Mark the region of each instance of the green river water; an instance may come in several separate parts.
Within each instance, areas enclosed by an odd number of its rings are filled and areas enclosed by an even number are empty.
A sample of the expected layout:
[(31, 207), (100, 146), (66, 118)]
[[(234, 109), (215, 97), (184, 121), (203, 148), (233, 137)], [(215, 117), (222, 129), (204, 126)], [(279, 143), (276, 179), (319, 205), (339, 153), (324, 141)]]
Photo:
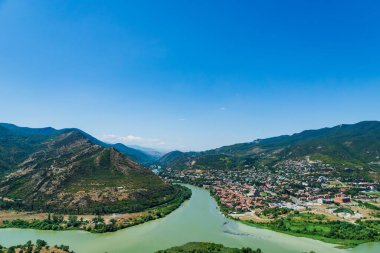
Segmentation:
[(83, 231), (43, 231), (27, 229), (0, 229), (0, 245), (9, 246), (24, 243), (29, 240), (43, 239), (51, 245), (60, 244), (69, 245), (71, 249), (78, 253), (148, 253), (193, 241), (207, 241), (221, 243), (227, 246), (236, 247), (248, 246), (254, 248), (260, 248), (266, 253), (299, 253), (313, 250), (318, 253), (350, 252), (355, 253), (380, 253), (380, 243), (363, 244), (353, 249), (345, 250), (336, 249), (333, 245), (305, 238), (299, 238), (267, 230), (252, 227), (227, 219), (219, 212), (215, 201), (205, 189), (187, 185), (193, 192), (192, 198), (171, 214), (164, 218), (115, 232), (103, 234), (94, 234)]

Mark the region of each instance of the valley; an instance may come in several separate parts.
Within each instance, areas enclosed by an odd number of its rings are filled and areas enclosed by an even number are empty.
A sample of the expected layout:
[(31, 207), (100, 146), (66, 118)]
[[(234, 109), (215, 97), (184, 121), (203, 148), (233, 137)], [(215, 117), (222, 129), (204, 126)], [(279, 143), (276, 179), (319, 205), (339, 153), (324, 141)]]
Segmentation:
[[(83, 235), (81, 241), (76, 241), (79, 231), (105, 235), (114, 232), (106, 244), (115, 243), (112, 252), (134, 251), (139, 252), (152, 252), (180, 245), (190, 241), (202, 241), (217, 242), (233, 247), (263, 248), (264, 252), (280, 252), (286, 243), (282, 238), (288, 239), (285, 252), (292, 252), (304, 241), (303, 251), (317, 250), (343, 252), (333, 247), (352, 248), (353, 252), (370, 252), (372, 243), (377, 250), (380, 234), (380, 211), (378, 161), (377, 136), (380, 125), (376, 122), (363, 122), (358, 124), (304, 132), (290, 136), (277, 137), (200, 152), (170, 152), (159, 159), (146, 160), (130, 159), (118, 145), (104, 143), (78, 129), (55, 130), (51, 128), (35, 129), (19, 127), (7, 124), (0, 124), (1, 171), (0, 190), (0, 232), (6, 241), (0, 243), (20, 243), (20, 239), (35, 239), (35, 231), (51, 244), (71, 245), (76, 252), (99, 252), (111, 249), (88, 247), (98, 237)], [(146, 238), (150, 243), (159, 240), (148, 247), (141, 244), (141, 237), (133, 243), (134, 233), (138, 234), (152, 230), (151, 236)], [(121, 234), (131, 238), (131, 244), (117, 244)], [(58, 242), (54, 233), (67, 233), (68, 237)], [(161, 233), (170, 234), (173, 238), (161, 237)], [(363, 145), (370, 137), (373, 142), (369, 145)], [(280, 241), (278, 245), (273, 245), (273, 237)], [(147, 167), (158, 171), (159, 176), (152, 172)], [(316, 247), (309, 247), (311, 238)], [(355, 157), (346, 155), (357, 151)], [(13, 237), (22, 233), (24, 237)], [(205, 190), (190, 185), (201, 186)], [(86, 247), (81, 247), (82, 239)], [(125, 152), (131, 152), (128, 146)], [(199, 228), (205, 231), (199, 234)]]
[(313, 250), (318, 253), (326, 252), (337, 253), (374, 253), (379, 251), (380, 243), (366, 243), (349, 250), (335, 248), (337, 245), (314, 240), (307, 238), (297, 237), (265, 229), (249, 226), (225, 217), (217, 207), (217, 203), (207, 190), (189, 185), (184, 185), (192, 190), (192, 197), (177, 209), (165, 217), (111, 233), (90, 233), (83, 231), (45, 231), (30, 229), (18, 229), (14, 228), (0, 229), (0, 243), (4, 246), (12, 246), (30, 240), (43, 239), (50, 245), (60, 244), (69, 245), (74, 252), (96, 253), (113, 252), (118, 253), (132, 252), (151, 253), (192, 242), (211, 242), (223, 244), (227, 247), (236, 248), (249, 247), (253, 249), (260, 248), (263, 252), (282, 253), (308, 252)]
[(193, 152), (188, 153), (172, 152), (161, 158), (162, 167), (161, 176), (169, 182), (181, 182), (208, 188), (224, 214), (247, 224), (267, 228), (297, 236), (302, 236), (342, 245), (342, 247), (353, 247), (364, 242), (380, 241), (380, 199), (376, 190), (380, 188), (378, 179), (380, 172), (377, 166), (380, 128), (380, 122), (363, 122), (356, 124), (303, 132), (298, 134), (255, 141), (251, 143), (239, 144), (197, 153)]

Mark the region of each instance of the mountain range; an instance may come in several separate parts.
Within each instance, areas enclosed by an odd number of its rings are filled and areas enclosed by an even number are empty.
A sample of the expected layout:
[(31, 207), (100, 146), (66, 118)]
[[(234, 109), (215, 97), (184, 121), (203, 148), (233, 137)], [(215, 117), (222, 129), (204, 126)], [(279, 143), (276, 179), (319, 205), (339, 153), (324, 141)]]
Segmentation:
[(159, 161), (163, 168), (182, 169), (239, 169), (253, 165), (259, 166), (261, 165), (270, 167), (281, 161), (289, 159), (314, 159), (334, 166), (337, 174), (342, 176), (357, 175), (367, 179), (380, 179), (380, 121), (365, 121), (354, 124), (345, 124), (329, 128), (324, 128), (316, 130), (308, 130), (291, 135), (286, 135), (264, 139), (258, 139), (251, 142), (236, 144), (206, 151), (200, 152), (187, 152), (173, 151), (163, 156)]
[(56, 135), (63, 132), (71, 131), (75, 131), (80, 132), (93, 143), (105, 147), (112, 147), (119, 151), (132, 160), (143, 165), (149, 164), (158, 160), (163, 154), (152, 149), (136, 146), (133, 147), (127, 146), (121, 143), (112, 144), (101, 141), (81, 130), (76, 128), (69, 128), (58, 130), (51, 127), (42, 128), (38, 128), (20, 127), (13, 124), (5, 123), (0, 123), (0, 127), (6, 129), (23, 136), (32, 135), (38, 135), (47, 136)]
[(2, 123), (0, 127), (0, 201), (6, 207), (19, 208), (31, 210), (64, 212), (87, 213), (132, 212), (163, 204), (175, 198), (177, 193), (176, 187), (165, 183), (156, 175), (136, 162), (151, 161), (151, 156), (141, 151), (118, 144), (112, 145), (100, 141), (81, 130), (73, 128), (58, 130), (49, 127), (45, 128), (28, 128)]
[(355, 124), (347, 124), (315, 130), (309, 130), (291, 135), (286, 135), (227, 146), (201, 152), (189, 152), (173, 151), (159, 158), (159, 154), (152, 154), (120, 144), (107, 144), (78, 129), (72, 128), (57, 130), (53, 128), (27, 128), (4, 123), (0, 123), (0, 206), (30, 210), (83, 213), (132, 212), (163, 204), (175, 198), (178, 193), (175, 187), (165, 183), (156, 175), (140, 164), (158, 163), (164, 169), (238, 170), (254, 166), (262, 166), (269, 169), (282, 161), (306, 159), (328, 164), (334, 167), (334, 173), (342, 178), (349, 177), (359, 179), (380, 180), (380, 121), (366, 121)]

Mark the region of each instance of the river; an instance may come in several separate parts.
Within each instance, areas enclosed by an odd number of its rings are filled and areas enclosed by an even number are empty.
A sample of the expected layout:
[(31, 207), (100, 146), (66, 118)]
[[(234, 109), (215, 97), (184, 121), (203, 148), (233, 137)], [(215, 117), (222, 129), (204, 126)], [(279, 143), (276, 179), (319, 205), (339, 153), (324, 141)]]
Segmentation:
[(227, 219), (219, 212), (215, 201), (205, 189), (187, 185), (193, 193), (191, 200), (187, 201), (179, 208), (166, 217), (112, 233), (100, 234), (94, 234), (83, 231), (43, 231), (28, 229), (0, 229), (0, 244), (6, 246), (22, 244), (29, 240), (43, 239), (51, 245), (60, 244), (69, 245), (71, 249), (78, 253), (150, 253), (158, 250), (180, 245), (192, 241), (207, 241), (219, 243), (232, 247), (243, 247), (260, 248), (266, 253), (299, 253), (313, 250), (318, 253), (342, 253), (346, 252), (355, 253), (380, 253), (380, 243), (364, 244), (349, 250), (337, 250), (333, 245), (305, 238), (299, 238), (264, 229), (252, 227)]

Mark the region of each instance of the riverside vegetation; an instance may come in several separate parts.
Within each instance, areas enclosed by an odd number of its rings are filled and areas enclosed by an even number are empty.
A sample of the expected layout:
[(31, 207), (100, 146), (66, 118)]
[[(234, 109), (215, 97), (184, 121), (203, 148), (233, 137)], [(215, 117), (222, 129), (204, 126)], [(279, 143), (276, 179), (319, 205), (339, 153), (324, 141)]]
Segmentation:
[[(197, 187), (186, 185), (192, 192), (192, 198), (178, 209), (163, 219), (152, 221), (135, 227), (124, 229), (114, 233), (98, 234), (76, 231), (57, 232), (53, 231), (39, 231), (31, 229), (0, 229), (0, 243), (11, 247), (10, 240), (15, 245), (31, 239), (35, 240), (41, 238), (47, 241), (52, 245), (63, 242), (68, 245), (77, 252), (85, 253), (124, 252), (152, 252), (182, 245), (187, 242), (207, 242), (222, 243), (229, 247), (239, 248), (243, 247), (260, 248), (265, 252), (274, 253), (280, 253), (308, 252), (312, 250), (319, 253), (326, 252), (332, 253), (345, 252), (334, 248), (332, 244), (300, 238), (244, 225), (228, 219), (220, 213), (216, 203), (207, 190)], [(380, 245), (376, 243), (362, 244), (351, 251), (358, 253), (368, 252), (377, 253)]]
[(74, 252), (70, 250), (69, 246), (63, 245), (58, 246), (58, 245), (53, 246), (49, 246), (46, 241), (38, 239), (34, 245), (31, 241), (29, 241), (22, 245), (18, 245), (9, 247), (7, 248), (0, 245), (0, 253), (52, 253), (74, 253)]
[[(264, 253), (260, 248), (254, 249), (248, 247), (244, 247), (240, 249), (236, 248), (225, 247), (224, 245), (207, 242), (189, 242), (191, 243), (186, 243), (185, 245), (174, 247), (164, 250), (160, 250), (155, 253)], [(317, 252), (311, 251), (308, 253), (315, 253)], [(303, 252), (306, 253), (308, 252)]]
[(248, 248), (241, 248), (243, 249), (232, 248), (226, 247), (221, 244), (210, 243), (206, 242), (191, 242), (181, 246), (173, 247), (169, 249), (157, 251), (156, 253), (263, 253), (260, 249), (252, 250), (254, 249)]
[(245, 224), (269, 229), (280, 232), (286, 233), (295, 236), (301, 236), (323, 241), (329, 243), (337, 244), (341, 245), (340, 248), (346, 248), (353, 247), (359, 244), (369, 242), (380, 241), (380, 235), (379, 231), (380, 227), (380, 220), (375, 220), (363, 221), (359, 220), (354, 224), (342, 221), (328, 221), (322, 216), (309, 213), (302, 213), (292, 212), (292, 213), (284, 217), (271, 222), (261, 223), (247, 220), (241, 221)]
[(42, 220), (35, 219), (30, 221), (20, 219), (10, 220), (4, 220), (0, 227), (7, 228), (27, 228), (45, 230), (84, 230), (95, 233), (113, 232), (122, 229), (143, 223), (152, 220), (164, 217), (176, 209), (185, 201), (191, 197), (191, 190), (186, 187), (178, 185), (173, 186), (177, 189), (177, 196), (172, 200), (160, 206), (150, 209), (135, 217), (125, 218), (110, 218), (107, 220), (100, 214), (96, 215), (91, 219), (80, 218), (76, 215), (48, 214), (46, 219)]

